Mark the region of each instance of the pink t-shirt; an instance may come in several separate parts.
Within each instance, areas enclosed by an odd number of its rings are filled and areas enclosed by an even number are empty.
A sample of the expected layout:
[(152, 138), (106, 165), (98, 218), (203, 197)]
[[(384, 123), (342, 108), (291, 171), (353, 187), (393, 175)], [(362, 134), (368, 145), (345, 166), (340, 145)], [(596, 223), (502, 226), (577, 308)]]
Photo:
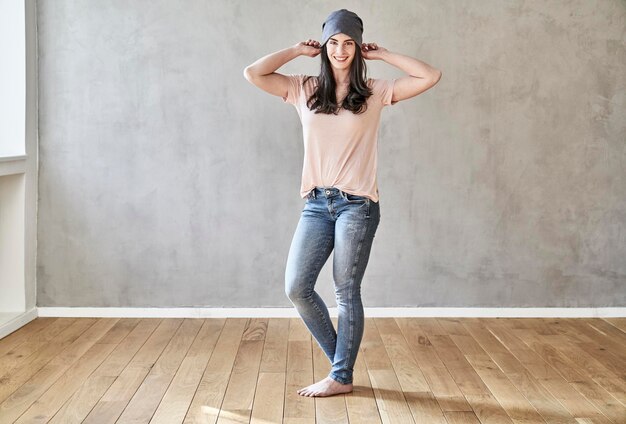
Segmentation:
[(377, 143), (381, 112), (384, 106), (397, 103), (391, 101), (395, 80), (368, 79), (367, 83), (374, 93), (367, 99), (367, 110), (359, 115), (343, 108), (339, 110), (338, 115), (320, 113), (316, 114), (305, 105), (317, 86), (317, 79), (314, 75), (302, 86), (305, 75), (299, 74), (286, 75), (290, 82), (287, 95), (283, 100), (295, 106), (300, 117), (303, 129), (304, 155), (300, 195), (303, 199), (315, 187), (335, 187), (348, 193), (367, 197), (375, 202), (379, 201), (377, 181)]

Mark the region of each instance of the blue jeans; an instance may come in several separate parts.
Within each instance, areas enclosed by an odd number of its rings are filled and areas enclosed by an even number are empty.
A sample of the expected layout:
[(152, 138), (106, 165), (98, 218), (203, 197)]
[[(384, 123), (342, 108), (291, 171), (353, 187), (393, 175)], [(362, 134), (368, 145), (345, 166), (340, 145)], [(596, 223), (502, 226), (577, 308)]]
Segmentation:
[[(335, 187), (316, 187), (308, 195), (290, 246), (285, 273), (285, 291), (306, 325), (331, 363), (330, 377), (343, 384), (352, 383), (354, 366), (364, 330), (364, 312), (360, 293), (361, 283), (369, 258), (373, 239), (380, 220), (379, 203), (368, 198), (347, 193)], [(314, 288), (319, 274), (334, 247), (333, 275), (338, 314), (338, 327), (336, 332), (325, 304)]]

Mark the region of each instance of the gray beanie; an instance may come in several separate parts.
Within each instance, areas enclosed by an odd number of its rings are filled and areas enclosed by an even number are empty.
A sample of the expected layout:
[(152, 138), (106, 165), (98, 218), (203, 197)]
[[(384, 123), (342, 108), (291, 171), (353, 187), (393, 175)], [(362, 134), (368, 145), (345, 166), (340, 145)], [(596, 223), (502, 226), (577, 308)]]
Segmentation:
[(323, 29), (321, 45), (323, 46), (328, 40), (332, 36), (339, 33), (343, 33), (350, 36), (357, 44), (360, 48), (362, 43), (363, 23), (360, 17), (354, 13), (345, 9), (341, 9), (331, 13), (322, 25), (322, 31)]

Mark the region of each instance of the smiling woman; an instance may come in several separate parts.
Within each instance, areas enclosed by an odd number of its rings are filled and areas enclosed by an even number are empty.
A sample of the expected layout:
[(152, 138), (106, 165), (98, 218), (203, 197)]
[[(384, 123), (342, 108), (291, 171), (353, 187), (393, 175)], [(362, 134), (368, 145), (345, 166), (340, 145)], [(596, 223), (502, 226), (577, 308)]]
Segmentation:
[(372, 93), (366, 83), (366, 64), (361, 50), (362, 42), (363, 23), (359, 16), (345, 9), (341, 9), (330, 14), (322, 26), (321, 57), (321, 69), (318, 78), (318, 87), (312, 96), (307, 99), (307, 105), (318, 113), (337, 114), (341, 107), (354, 113), (363, 113), (367, 107), (367, 99)]
[[(391, 52), (375, 43), (362, 43), (363, 21), (353, 12), (342, 9), (331, 13), (322, 25), (322, 41), (308, 40), (261, 58), (245, 69), (244, 74), (247, 80), (268, 93), (281, 97), (296, 108), (302, 123), (305, 150), (300, 194), (306, 201), (291, 243), (285, 271), (285, 292), (331, 363), (331, 372), (322, 380), (297, 391), (304, 396), (326, 396), (353, 391), (353, 370), (364, 329), (364, 310), (361, 299), (361, 285), (380, 218), (379, 196), (377, 182), (377, 146), (381, 112), (384, 107), (414, 96), (435, 85), (441, 76), (441, 72), (414, 58)], [(318, 274), (334, 249), (333, 274), (338, 311), (338, 328), (334, 329), (327, 307), (314, 289)], [(296, 74), (285, 75), (275, 72), (282, 65), (301, 55), (312, 57), (321, 56), (319, 76)], [(393, 80), (368, 78), (365, 60), (383, 60), (405, 71), (409, 75)]]
[(363, 113), (367, 107), (367, 99), (372, 93), (366, 82), (366, 66), (362, 51), (360, 38), (355, 40), (352, 36), (342, 33), (325, 36), (321, 51), (321, 70), (318, 78), (318, 87), (311, 97), (307, 98), (307, 105), (318, 113), (337, 114), (341, 108), (357, 113)]
[(327, 52), (328, 56), (336, 61), (341, 66), (349, 67), (354, 57), (356, 49), (354, 40), (345, 34), (339, 33), (332, 37), (328, 42)]

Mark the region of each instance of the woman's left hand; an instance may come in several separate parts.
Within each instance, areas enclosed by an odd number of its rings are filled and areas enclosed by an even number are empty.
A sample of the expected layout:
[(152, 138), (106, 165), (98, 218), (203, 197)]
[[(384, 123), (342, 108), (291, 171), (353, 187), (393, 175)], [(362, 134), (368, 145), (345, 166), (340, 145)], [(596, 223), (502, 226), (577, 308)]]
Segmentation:
[(388, 50), (374, 43), (362, 43), (361, 48), (362, 55), (365, 59), (372, 60), (379, 60), (382, 58), (382, 54)]

